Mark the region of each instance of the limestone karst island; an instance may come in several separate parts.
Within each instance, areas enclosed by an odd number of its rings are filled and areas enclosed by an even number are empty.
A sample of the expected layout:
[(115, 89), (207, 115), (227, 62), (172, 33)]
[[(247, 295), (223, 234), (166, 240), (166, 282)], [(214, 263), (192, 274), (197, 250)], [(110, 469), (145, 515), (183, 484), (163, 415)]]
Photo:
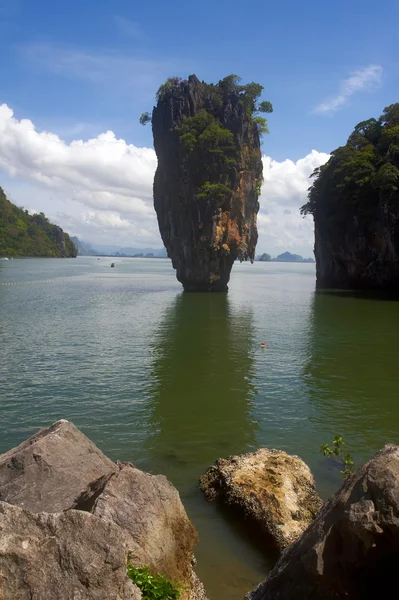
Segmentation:
[(259, 101), (264, 87), (255, 83), (241, 85), (239, 76), (230, 75), (215, 85), (202, 82), (193, 74), (186, 80), (175, 78), (168, 79), (157, 92), (157, 104), (151, 116), (145, 112), (140, 119), (143, 124), (151, 120), (158, 163), (154, 181), (154, 203), (161, 236), (179, 280), (186, 291), (226, 291), (232, 266), (236, 259), (253, 261), (258, 236), (256, 222), (259, 205), (258, 199), (262, 182), (262, 164), (260, 148), (260, 136), (267, 131), (266, 119), (259, 114), (273, 112), (270, 101)]
[(370, 11), (364, 2), (278, 3), (203, 0), (200, 4), (90, 0), (0, 1), (0, 50), (4, 61), (0, 90), (0, 600), (397, 600), (399, 521), (399, 74), (396, 63), (399, 3), (392, 0)]

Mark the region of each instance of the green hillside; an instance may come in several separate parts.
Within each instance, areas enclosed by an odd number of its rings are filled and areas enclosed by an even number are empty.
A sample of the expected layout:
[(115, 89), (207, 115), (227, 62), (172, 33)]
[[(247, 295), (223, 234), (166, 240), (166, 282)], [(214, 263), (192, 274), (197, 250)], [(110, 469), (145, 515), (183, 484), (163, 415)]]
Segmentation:
[(78, 251), (70, 238), (61, 228), (51, 223), (43, 213), (31, 215), (22, 208), (17, 207), (8, 200), (2, 188), (0, 186), (0, 257), (23, 256), (52, 257), (76, 257)]

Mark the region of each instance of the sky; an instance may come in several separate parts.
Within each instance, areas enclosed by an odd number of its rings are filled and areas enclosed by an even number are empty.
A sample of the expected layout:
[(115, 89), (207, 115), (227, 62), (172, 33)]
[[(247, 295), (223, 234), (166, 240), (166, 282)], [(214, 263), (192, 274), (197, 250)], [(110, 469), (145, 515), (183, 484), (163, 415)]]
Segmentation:
[(399, 0), (383, 0), (377, 4), (368, 0), (336, 0), (327, 4), (309, 0), (283, 0), (279, 2), (202, 0), (199, 4), (180, 0), (138, 2), (134, 0), (0, 0), (0, 183), (11, 201), (32, 211), (43, 211), (50, 219), (86, 242), (138, 247), (162, 247), (152, 202), (152, 184), (156, 163), (151, 127), (138, 124), (140, 113), (152, 110), (156, 91), (168, 76), (196, 74), (202, 81), (215, 82), (231, 73), (240, 74), (244, 83), (255, 81), (264, 86), (263, 99), (272, 101), (274, 112), (268, 116), (270, 134), (264, 137), (262, 146), (264, 175), (258, 220), (259, 238), (257, 251), (276, 255), (286, 250), (310, 257), (313, 247), (313, 221), (300, 216), (299, 207), (305, 202), (312, 170), (325, 162), (333, 149), (343, 144), (357, 122), (380, 115), (384, 107), (399, 100), (399, 69), (397, 25), (399, 14)]

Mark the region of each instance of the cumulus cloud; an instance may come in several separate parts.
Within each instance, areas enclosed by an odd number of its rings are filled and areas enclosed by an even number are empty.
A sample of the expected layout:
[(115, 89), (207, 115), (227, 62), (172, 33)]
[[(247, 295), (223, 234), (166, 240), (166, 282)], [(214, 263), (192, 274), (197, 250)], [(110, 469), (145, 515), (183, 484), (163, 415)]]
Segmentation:
[(381, 81), (383, 70), (380, 65), (369, 65), (361, 69), (354, 72), (346, 79), (342, 81), (338, 94), (324, 101), (315, 108), (314, 112), (322, 115), (334, 113), (341, 108), (347, 103), (351, 96), (360, 91), (370, 91), (378, 87)]
[(277, 254), (283, 251), (287, 250), (310, 256), (313, 248), (313, 221), (311, 217), (303, 218), (300, 214), (300, 208), (306, 201), (308, 189), (311, 183), (309, 177), (315, 168), (325, 163), (330, 158), (328, 154), (313, 150), (307, 156), (295, 162), (289, 159), (279, 162), (267, 156), (263, 156), (263, 169), (264, 181), (261, 192), (260, 203), (261, 208), (258, 217), (259, 241), (259, 248), (272, 254)]
[[(77, 140), (67, 143), (54, 133), (37, 130), (29, 119), (17, 120), (9, 106), (2, 104), (0, 108), (0, 169), (14, 181), (5, 186), (12, 200), (29, 208), (41, 211), (70, 232), (90, 242), (159, 247), (161, 243), (152, 198), (153, 178), (157, 162), (153, 148), (140, 148), (115, 137), (114, 133), (108, 131), (85, 141)], [(264, 169), (264, 182), (260, 199), (261, 209), (257, 219), (260, 234), (259, 249), (274, 253), (287, 249), (310, 254), (313, 243), (313, 225), (311, 219), (303, 219), (299, 214), (299, 208), (305, 202), (310, 173), (328, 159), (328, 155), (313, 150), (309, 155), (295, 162), (288, 160), (278, 162), (267, 156), (263, 157)]]

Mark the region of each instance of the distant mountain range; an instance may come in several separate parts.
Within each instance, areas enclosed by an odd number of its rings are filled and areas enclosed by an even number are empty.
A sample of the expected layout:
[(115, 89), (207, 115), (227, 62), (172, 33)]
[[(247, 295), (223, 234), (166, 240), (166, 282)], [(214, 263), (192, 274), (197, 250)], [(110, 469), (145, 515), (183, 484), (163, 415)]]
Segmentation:
[(78, 250), (79, 256), (100, 256), (102, 255), (120, 257), (156, 258), (167, 258), (166, 248), (159, 249), (147, 248), (122, 247), (114, 245), (90, 244), (80, 240), (75, 236), (71, 238)]
[(300, 255), (296, 254), (292, 254), (287, 251), (274, 258), (270, 258), (272, 257), (266, 253), (265, 253), (257, 257), (256, 260), (263, 262), (292, 262), (309, 263), (313, 263), (316, 261), (312, 258), (304, 258)]

